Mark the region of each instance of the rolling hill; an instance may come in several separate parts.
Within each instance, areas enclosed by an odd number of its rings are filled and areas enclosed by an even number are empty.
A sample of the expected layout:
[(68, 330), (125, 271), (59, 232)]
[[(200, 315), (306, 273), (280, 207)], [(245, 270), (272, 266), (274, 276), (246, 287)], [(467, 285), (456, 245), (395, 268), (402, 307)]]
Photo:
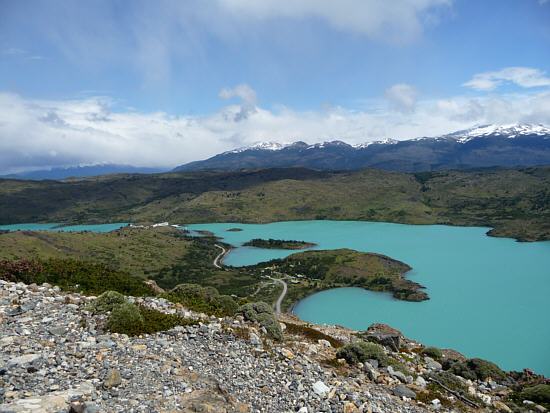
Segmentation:
[(168, 221), (179, 224), (203, 222), (262, 222), (318, 219), (382, 221), (417, 224), (473, 225), (494, 227), (492, 235), (509, 236), (523, 240), (537, 240), (550, 239), (550, 167), (426, 172), (412, 174), (370, 169), (358, 171), (317, 171), (301, 168), (294, 168), (220, 172), (195, 172), (146, 175), (116, 175), (70, 181), (38, 181), (0, 180), (0, 224), (31, 222), (86, 223), (122, 222), (157, 222)]

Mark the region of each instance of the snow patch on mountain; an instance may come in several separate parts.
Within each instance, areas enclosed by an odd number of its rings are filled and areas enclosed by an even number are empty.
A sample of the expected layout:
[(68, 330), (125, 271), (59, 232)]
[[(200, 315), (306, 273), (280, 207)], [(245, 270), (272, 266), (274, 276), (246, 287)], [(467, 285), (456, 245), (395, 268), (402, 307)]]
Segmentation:
[(400, 141), (398, 140), (389, 138), (385, 138), (385, 139), (368, 142), (363, 143), (359, 144), (353, 145), (354, 148), (359, 149), (363, 149), (368, 147), (374, 144), (383, 145), (391, 145), (396, 144)]
[(547, 127), (541, 124), (524, 124), (514, 123), (516, 124), (500, 125), (491, 124), (479, 126), (445, 135), (445, 137), (455, 139), (461, 143), (465, 143), (471, 141), (472, 139), (493, 136), (502, 136), (506, 138), (511, 139), (523, 136), (550, 136), (550, 128)]
[(223, 154), (240, 153), (249, 150), (258, 150), (277, 151), (285, 148), (293, 144), (291, 143), (281, 143), (270, 141), (265, 142), (257, 142), (249, 146), (239, 148), (229, 151), (223, 153)]

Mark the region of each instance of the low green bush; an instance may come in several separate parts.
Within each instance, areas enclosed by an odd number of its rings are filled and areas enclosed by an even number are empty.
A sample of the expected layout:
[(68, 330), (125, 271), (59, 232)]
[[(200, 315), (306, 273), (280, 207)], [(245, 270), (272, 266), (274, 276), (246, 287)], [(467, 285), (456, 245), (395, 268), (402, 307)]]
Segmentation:
[(435, 347), (426, 347), (420, 352), (425, 356), (426, 356), (430, 357), (435, 360), (440, 360), (443, 356), (443, 354), (441, 350)]
[(491, 378), (497, 381), (505, 380), (507, 374), (499, 368), (496, 364), (479, 358), (474, 358), (463, 361), (460, 361), (452, 364), (449, 370), (452, 373), (471, 380), (484, 380)]
[(151, 295), (150, 289), (145, 285), (141, 279), (126, 272), (112, 269), (102, 264), (71, 259), (52, 258), (47, 260), (24, 260), (0, 261), (0, 278), (10, 281), (37, 284), (48, 283), (58, 286), (62, 289), (68, 291), (82, 292), (88, 294), (97, 295), (110, 290), (116, 291), (126, 295), (138, 296)]
[(152, 309), (145, 307), (138, 307), (143, 318), (144, 322), (143, 328), (140, 334), (153, 334), (157, 332), (169, 330), (177, 326), (193, 325), (198, 324), (197, 320), (187, 319), (175, 314), (168, 314)]
[(163, 297), (173, 302), (180, 303), (191, 310), (221, 317), (234, 315), (238, 308), (238, 304), (232, 297), (225, 295), (220, 295), (218, 291), (212, 287), (203, 287), (197, 284), (180, 284), (168, 293), (163, 294)]
[(261, 313), (257, 315), (256, 320), (260, 325), (266, 329), (268, 336), (280, 342), (283, 338), (283, 334), (279, 323), (274, 314)]
[(157, 332), (169, 330), (177, 326), (183, 326), (197, 324), (197, 321), (184, 318), (176, 314), (167, 314), (157, 310), (125, 302), (114, 307), (107, 321), (107, 327), (109, 331), (133, 336), (144, 334), (153, 334)]
[(283, 334), (280, 326), (271, 306), (264, 302), (254, 302), (245, 304), (238, 309), (238, 312), (242, 314), (245, 319), (249, 321), (256, 322), (266, 329), (268, 335), (275, 340), (281, 341), (283, 337)]
[(110, 291), (105, 292), (98, 297), (88, 307), (92, 312), (97, 313), (102, 313), (111, 311), (117, 306), (127, 302), (125, 296), (115, 291)]
[(126, 302), (119, 305), (113, 309), (107, 321), (107, 326), (108, 330), (115, 333), (125, 334), (132, 336), (142, 334), (145, 325), (145, 321), (140, 311), (139, 306)]
[(521, 401), (528, 400), (545, 405), (546, 406), (550, 405), (550, 384), (541, 384), (530, 387), (528, 387), (522, 390), (519, 395)]
[(388, 361), (386, 354), (385, 354), (382, 346), (374, 343), (362, 341), (355, 341), (339, 349), (336, 355), (337, 358), (343, 358), (351, 365), (361, 362), (365, 362), (370, 359), (377, 360), (381, 366), (387, 365)]

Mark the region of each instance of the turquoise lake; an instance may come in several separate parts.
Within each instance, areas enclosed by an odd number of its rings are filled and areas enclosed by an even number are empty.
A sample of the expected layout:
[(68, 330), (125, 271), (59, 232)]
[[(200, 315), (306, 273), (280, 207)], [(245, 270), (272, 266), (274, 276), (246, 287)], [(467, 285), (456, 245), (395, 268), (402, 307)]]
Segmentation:
[(110, 232), (119, 229), (128, 225), (128, 223), (113, 223), (103, 224), (81, 225), (64, 225), (55, 223), (43, 224), (38, 224), (27, 223), (23, 224), (0, 225), (0, 230), (17, 231), (46, 231), (69, 232), (74, 232), (87, 231), (101, 233)]
[[(475, 227), (424, 226), (348, 221), (298, 221), (258, 225), (233, 223), (188, 225), (189, 230), (209, 230), (236, 247), (253, 238), (269, 238), (302, 240), (318, 243), (317, 249), (351, 248), (360, 251), (381, 253), (405, 262), (414, 268), (407, 277), (425, 286), (431, 300), (418, 303), (395, 300), (389, 294), (372, 292), (357, 288), (343, 288), (324, 291), (308, 297), (297, 304), (294, 309), (295, 314), (305, 320), (316, 323), (338, 324), (357, 329), (365, 329), (374, 322), (386, 323), (401, 330), (405, 335), (428, 345), (459, 350), (469, 357), (481, 357), (495, 362), (507, 370), (531, 369), (550, 377), (550, 242), (520, 243), (512, 239), (487, 237), (488, 228)], [(296, 251), (278, 250), (266, 250), (249, 247), (240, 247), (231, 251), (224, 261), (226, 265), (241, 266), (286, 256)], [(242, 228), (241, 232), (227, 232), (232, 227)]]

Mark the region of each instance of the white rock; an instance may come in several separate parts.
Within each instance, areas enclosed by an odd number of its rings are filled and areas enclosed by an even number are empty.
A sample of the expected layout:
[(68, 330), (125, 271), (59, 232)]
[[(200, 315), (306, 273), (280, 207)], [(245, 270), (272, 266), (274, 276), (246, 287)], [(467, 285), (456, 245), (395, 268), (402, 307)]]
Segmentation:
[(419, 386), (417, 387), (425, 388), (427, 384), (425, 380), (422, 376), (418, 376), (415, 381), (415, 385)]
[(320, 396), (323, 396), (330, 391), (330, 389), (325, 383), (321, 381), (317, 381), (317, 382), (313, 384), (313, 391)]
[(10, 359), (7, 364), (10, 368), (12, 367), (21, 366), (25, 365), (30, 364), (41, 358), (41, 354), (27, 354), (22, 356), (21, 356)]

